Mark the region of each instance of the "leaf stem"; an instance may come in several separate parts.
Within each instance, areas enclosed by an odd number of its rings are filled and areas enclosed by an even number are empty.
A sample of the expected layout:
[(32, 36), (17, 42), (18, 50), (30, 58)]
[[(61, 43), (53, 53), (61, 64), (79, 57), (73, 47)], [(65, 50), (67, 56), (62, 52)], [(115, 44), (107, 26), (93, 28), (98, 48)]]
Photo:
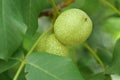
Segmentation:
[(54, 15), (53, 20), (53, 25), (56, 19), (59, 14), (59, 11), (56, 5), (54, 0), (49, 0), (49, 1), (52, 6), (54, 10), (54, 14), (52, 15)]
[(111, 3), (106, 0), (99, 0), (101, 1), (113, 10), (116, 14), (120, 15), (120, 10), (119, 10), (111, 4)]
[(20, 66), (17, 71), (13, 79), (13, 80), (17, 80), (19, 76), (19, 75), (21, 72), (24, 66), (25, 66), (26, 60), (32, 52), (38, 43), (40, 39), (42, 39), (46, 34), (52, 30), (52, 25), (49, 29), (40, 36), (32, 47), (27, 54), (21, 63)]
[(17, 80), (19, 76), (19, 75), (21, 72), (25, 64), (25, 60), (24, 59), (21, 63), (20, 67), (19, 67), (17, 72), (14, 77), (13, 80)]
[(104, 70), (105, 70), (105, 66), (102, 61), (93, 49), (86, 43), (82, 44), (84, 45), (95, 58)]
[(55, 15), (56, 13), (58, 16), (59, 12), (59, 11), (54, 1), (55, 0), (49, 0), (50, 2), (50, 3), (55, 11)]

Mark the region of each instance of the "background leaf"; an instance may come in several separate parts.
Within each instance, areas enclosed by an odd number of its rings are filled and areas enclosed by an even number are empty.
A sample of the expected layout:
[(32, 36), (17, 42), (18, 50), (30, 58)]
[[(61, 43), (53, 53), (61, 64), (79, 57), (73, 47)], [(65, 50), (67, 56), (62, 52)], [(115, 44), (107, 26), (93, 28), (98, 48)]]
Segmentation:
[(22, 51), (17, 51), (17, 54), (14, 55), (6, 61), (2, 60), (0, 60), (0, 73), (1, 73), (8, 70), (9, 69), (19, 64), (21, 62), (18, 60), (23, 59), (24, 55)]
[[(36, 40), (40, 35), (41, 32), (40, 31), (39, 33), (35, 31), (38, 29), (42, 29), (38, 27), (38, 22), (38, 18), (40, 14), (40, 12), (45, 11), (46, 8), (49, 7), (48, 2), (48, 0), (42, 1), (44, 0), (23, 0), (22, 7), (21, 9), (23, 18), (24, 21), (27, 26), (27, 30), (23, 43), (24, 50), (25, 49), (28, 51), (32, 46)], [(39, 26), (42, 27), (40, 24)]]
[(18, 0), (10, 0), (12, 1), (6, 0), (0, 0), (0, 6), (1, 4), (0, 9), (0, 58), (3, 59), (8, 59), (15, 51), (20, 45), (22, 41), (23, 37), (23, 35), (25, 32), (26, 26), (23, 21), (18, 7), (20, 7), (19, 3), (17, 6), (16, 2), (17, 4)]
[(2, 73), (4, 74), (0, 74), (0, 79), (7, 80), (12, 80), (10, 78), (5, 75), (7, 74)]
[(110, 17), (106, 19), (103, 26), (104, 30), (113, 36), (115, 41), (117, 41), (120, 37), (120, 22), (119, 24), (120, 20), (120, 17)]
[(22, 15), (24, 19), (24, 21), (27, 26), (27, 33), (28, 35), (32, 35), (36, 32), (38, 25), (38, 17), (41, 11), (43, 11), (46, 7), (47, 9), (48, 4), (48, 0), (43, 0), (45, 1), (41, 0), (23, 0), (22, 5), (21, 4), (22, 8), (21, 12), (22, 10)]
[(120, 66), (119, 62), (120, 64), (120, 50), (119, 52), (120, 48), (120, 39), (119, 39), (116, 44), (114, 49), (113, 56), (112, 65), (111, 63), (110, 68), (108, 68), (107, 72), (108, 70), (108, 73), (112, 74), (116, 74), (120, 75), (120, 69), (119, 71)]
[(0, 3), (1, 7), (0, 5), (0, 38), (1, 36), (0, 41), (0, 58), (3, 59), (8, 59), (17, 49), (21, 44), (23, 39), (23, 35), (25, 34), (26, 30), (28, 35), (32, 35), (36, 32), (38, 25), (38, 17), (41, 11), (47, 7), (47, 0), (44, 1), (44, 2), (41, 0), (9, 0), (11, 1), (7, 0), (1, 0)]
[(27, 66), (26, 64), (25, 70), (27, 73), (26, 77), (27, 79), (28, 80), (35, 80), (33, 79), (40, 80), (84, 80), (81, 75), (77, 68), (73, 63), (71, 60), (71, 59), (63, 57), (58, 56), (45, 53), (32, 53), (34, 54), (30, 55), (27, 61)]
[(106, 75), (103, 73), (97, 73), (99, 74), (95, 74), (88, 79), (89, 80), (112, 80), (110, 76), (111, 75)]

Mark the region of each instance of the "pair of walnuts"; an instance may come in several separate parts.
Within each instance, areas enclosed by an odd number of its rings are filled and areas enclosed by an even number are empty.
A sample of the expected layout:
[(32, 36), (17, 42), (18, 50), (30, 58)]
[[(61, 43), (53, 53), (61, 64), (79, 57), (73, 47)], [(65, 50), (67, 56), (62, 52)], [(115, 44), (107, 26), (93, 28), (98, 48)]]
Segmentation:
[(44, 52), (46, 52), (54, 54), (61, 56), (68, 56), (68, 50), (67, 46), (74, 46), (82, 43), (88, 38), (92, 31), (92, 22), (88, 15), (86, 13), (79, 9), (70, 9), (68, 10), (67, 10), (61, 13), (56, 20), (54, 24), (54, 32), (49, 34), (47, 34), (43, 37), (40, 40), (35, 49), (35, 51)]

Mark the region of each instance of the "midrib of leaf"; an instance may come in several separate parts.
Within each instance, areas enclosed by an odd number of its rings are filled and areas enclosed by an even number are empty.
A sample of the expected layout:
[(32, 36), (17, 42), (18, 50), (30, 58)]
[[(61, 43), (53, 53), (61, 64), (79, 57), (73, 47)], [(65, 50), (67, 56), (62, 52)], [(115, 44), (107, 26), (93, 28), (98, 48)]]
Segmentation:
[(32, 63), (26, 63), (34, 67), (43, 72), (56, 79), (57, 80), (63, 80), (53, 74), (49, 72), (43, 68)]
[[(7, 29), (5, 25), (5, 10), (4, 5), (5, 7), (4, 2), (6, 0), (2, 0), (2, 24), (4, 35), (3, 34), (4, 40), (7, 40), (7, 30), (5, 29)], [(7, 50), (8, 48), (7, 41), (5, 41), (4, 44), (6, 48)], [(6, 52), (8, 53), (8, 49)]]

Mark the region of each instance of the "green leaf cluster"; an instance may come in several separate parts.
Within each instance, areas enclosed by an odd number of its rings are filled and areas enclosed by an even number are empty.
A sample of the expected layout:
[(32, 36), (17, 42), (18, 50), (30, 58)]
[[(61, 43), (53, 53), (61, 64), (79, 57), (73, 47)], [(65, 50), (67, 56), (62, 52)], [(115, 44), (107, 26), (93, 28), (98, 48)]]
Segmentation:
[[(71, 58), (68, 58), (51, 54), (47, 54), (44, 52), (32, 52), (34, 47), (36, 42), (37, 44), (37, 40), (43, 31), (43, 29), (46, 29), (46, 25), (51, 25), (48, 23), (51, 23), (53, 19), (47, 16), (47, 17), (43, 16), (38, 19), (39, 16), (41, 12), (52, 10), (53, 12), (53, 7), (50, 6), (49, 0), (0, 0), (0, 80), (115, 80), (113, 76), (114, 75), (120, 76), (120, 69), (119, 71), (120, 65), (120, 11), (120, 1), (118, 0), (76, 0), (71, 4), (61, 9), (61, 12), (68, 9), (73, 8), (78, 8), (84, 11), (89, 15), (93, 22), (93, 30), (92, 34), (88, 40), (85, 42), (87, 43), (89, 48), (85, 48), (87, 47), (83, 45), (79, 45), (76, 47), (70, 48), (70, 54)], [(98, 60), (94, 56), (90, 54), (91, 52), (96, 53), (97, 57), (101, 60), (105, 68), (101, 67), (101, 65)], [(58, 6), (59, 5), (63, 2), (65, 2), (65, 0), (55, 0)], [(118, 80), (120, 79), (115, 79)]]

